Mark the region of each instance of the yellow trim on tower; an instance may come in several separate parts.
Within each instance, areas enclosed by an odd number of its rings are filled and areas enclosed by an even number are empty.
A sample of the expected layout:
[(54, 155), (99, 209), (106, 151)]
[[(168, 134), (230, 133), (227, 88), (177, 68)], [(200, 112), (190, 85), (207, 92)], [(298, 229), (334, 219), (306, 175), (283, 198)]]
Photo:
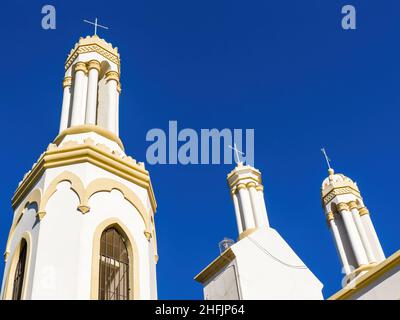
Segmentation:
[(356, 279), (351, 284), (345, 287), (330, 297), (328, 300), (342, 300), (351, 299), (351, 297), (362, 289), (376, 281), (382, 276), (392, 269), (400, 265), (400, 250), (382, 262), (370, 269), (368, 272)]
[(85, 125), (72, 126), (64, 130), (55, 138), (54, 143), (58, 146), (64, 138), (68, 135), (79, 134), (91, 132), (94, 132), (117, 143), (122, 150), (124, 150), (124, 147), (122, 142), (120, 138), (112, 132), (106, 129), (96, 125), (85, 124)]
[(235, 255), (231, 248), (229, 248), (225, 251), (217, 258), (212, 262), (204, 269), (197, 275), (196, 275), (194, 279), (198, 282), (204, 284), (211, 278), (237, 257)]
[(11, 202), (14, 209), (19, 205), (29, 191), (40, 178), (46, 169), (80, 163), (90, 163), (146, 189), (148, 193), (153, 212), (155, 212), (157, 206), (153, 190), (148, 171), (139, 165), (131, 162), (129, 159), (121, 158), (116, 155), (106, 151), (96, 145), (86, 143), (56, 148), (51, 148), (41, 155), (39, 159), (32, 169), (25, 177), (15, 192)]

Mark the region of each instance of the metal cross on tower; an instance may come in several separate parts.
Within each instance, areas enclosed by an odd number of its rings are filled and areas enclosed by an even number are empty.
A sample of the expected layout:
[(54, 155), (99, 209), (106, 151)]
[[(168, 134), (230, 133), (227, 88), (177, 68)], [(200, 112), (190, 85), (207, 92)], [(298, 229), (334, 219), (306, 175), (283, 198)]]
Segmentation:
[(87, 20), (83, 20), (84, 22), (94, 25), (94, 35), (97, 35), (97, 29), (98, 27), (103, 28), (108, 30), (109, 28), (105, 26), (103, 26), (97, 23), (98, 19), (96, 18), (95, 17), (95, 22), (92, 22)]

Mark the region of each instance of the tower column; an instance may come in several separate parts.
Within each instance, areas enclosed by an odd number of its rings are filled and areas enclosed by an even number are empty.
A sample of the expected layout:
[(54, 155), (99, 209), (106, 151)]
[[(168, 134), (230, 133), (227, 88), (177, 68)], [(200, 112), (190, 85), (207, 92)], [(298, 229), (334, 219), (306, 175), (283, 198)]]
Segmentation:
[(100, 63), (96, 60), (92, 60), (88, 62), (88, 79), (87, 102), (87, 106), (85, 122), (87, 124), (96, 124), (96, 119), (97, 99), (98, 79), (100, 68)]
[(118, 94), (119, 74), (114, 71), (110, 71), (106, 73), (106, 82), (107, 80), (106, 88), (107, 86), (108, 111), (106, 123), (106, 128), (117, 135), (117, 127), (116, 127), (118, 107)]
[(357, 262), (359, 267), (368, 264), (368, 259), (364, 250), (361, 239), (359, 235), (351, 213), (347, 204), (343, 203), (338, 203), (338, 209), (343, 219), (346, 230)]
[(265, 227), (267, 226), (264, 218), (265, 214), (263, 214), (261, 207), (260, 199), (257, 193), (256, 186), (255, 182), (251, 182), (247, 184), (247, 185), (249, 192), (253, 209), (254, 216), (256, 227), (261, 228), (261, 227)]
[(243, 229), (242, 220), (239, 203), (238, 199), (238, 195), (234, 192), (232, 192), (232, 198), (233, 200), (235, 213), (237, 222), (238, 230), (239, 234), (240, 234), (244, 231)]
[(359, 209), (359, 213), (364, 226), (365, 226), (366, 231), (371, 235), (372, 239), (371, 238), (371, 243), (374, 248), (375, 256), (378, 261), (376, 262), (380, 262), (386, 259), (386, 258), (381, 245), (378, 237), (372, 222), (370, 216), (368, 209), (364, 207), (364, 208)]
[(355, 201), (351, 201), (349, 204), (349, 207), (353, 216), (355, 224), (357, 228), (369, 262), (370, 263), (376, 262), (376, 259), (374, 255), (368, 238), (361, 220), (361, 218), (358, 211), (357, 205)]
[(87, 70), (85, 62), (79, 62), (75, 64), (75, 70), (74, 89), (73, 96), (72, 113), (71, 124), (72, 126), (84, 124), (86, 111), (85, 109), (84, 98), (86, 98), (84, 90), (85, 88), (86, 74)]
[(238, 191), (239, 189), (239, 193), (240, 205), (242, 210), (244, 223), (244, 230), (255, 228), (255, 224), (254, 219), (252, 212), (252, 208), (250, 196), (248, 191), (245, 185), (240, 183), (237, 187)]
[(349, 275), (352, 271), (346, 256), (345, 249), (342, 242), (338, 228), (334, 219), (334, 216), (332, 212), (329, 212), (327, 215), (328, 225), (329, 223), (330, 228), (335, 244), (338, 253), (342, 264), (343, 270), (343, 272), (347, 275)]
[(64, 78), (63, 83), (63, 95), (62, 110), (61, 114), (60, 127), (59, 131), (61, 132), (67, 128), (68, 126), (71, 102), (71, 93), (72, 77), (68, 76)]
[(266, 207), (264, 196), (264, 188), (261, 184), (256, 187), (256, 189), (257, 193), (256, 193), (259, 200), (259, 202), (258, 202), (260, 207), (261, 215), (263, 221), (263, 226), (268, 227), (270, 226), (267, 212)]

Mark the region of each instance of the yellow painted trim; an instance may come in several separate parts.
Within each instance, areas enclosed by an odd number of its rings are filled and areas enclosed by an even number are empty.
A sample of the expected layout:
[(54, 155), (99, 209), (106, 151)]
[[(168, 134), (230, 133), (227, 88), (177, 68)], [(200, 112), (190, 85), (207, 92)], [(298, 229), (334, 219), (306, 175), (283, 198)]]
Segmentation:
[(330, 297), (328, 300), (345, 300), (350, 298), (356, 293), (380, 278), (382, 276), (395, 267), (400, 265), (400, 250), (399, 250), (388, 258), (374, 267), (368, 272), (356, 279), (351, 284), (351, 286), (347, 286), (342, 289)]
[(91, 132), (94, 132), (117, 143), (122, 150), (124, 150), (124, 147), (122, 142), (120, 138), (112, 132), (106, 129), (96, 125), (86, 124), (84, 125), (73, 126), (64, 130), (55, 138), (54, 143), (58, 146), (64, 138), (68, 135), (79, 134)]
[(236, 258), (236, 257), (231, 248), (230, 248), (225, 251), (217, 258), (212, 262), (204, 269), (197, 275), (196, 275), (194, 279), (198, 282), (204, 284), (220, 271), (232, 261)]
[(130, 189), (126, 186), (119, 182), (115, 180), (107, 178), (100, 178), (91, 182), (87, 187), (83, 195), (82, 204), (80, 205), (89, 207), (89, 200), (95, 193), (102, 192), (110, 192), (114, 189), (119, 190), (123, 194), (124, 198), (134, 206), (139, 213), (144, 223), (147, 233), (150, 229), (150, 214), (138, 196)]
[(239, 241), (243, 239), (253, 233), (259, 229), (257, 228), (250, 228), (246, 230), (241, 233), (240, 234), (238, 238)]
[(32, 256), (32, 240), (31, 236), (29, 232), (25, 232), (22, 236), (18, 244), (14, 250), (10, 264), (8, 268), (4, 286), (4, 291), (2, 299), (5, 300), (11, 300), (12, 298), (13, 287), (14, 277), (16, 267), (19, 257), (21, 243), (24, 238), (27, 245), (27, 253), (24, 274), (23, 285), (22, 289), (21, 300), (27, 300), (26, 294), (27, 296), (28, 281), (33, 281), (29, 278)]
[[(51, 182), (48, 187), (47, 187), (42, 199), (38, 214), (43, 212), (45, 215), (45, 210), (48, 202), (52, 195), (57, 191), (57, 187), (60, 182), (67, 181), (71, 183), (70, 189), (76, 193), (81, 204), (85, 191), (84, 185), (79, 177), (73, 173), (68, 171), (64, 171), (54, 179)], [(40, 218), (42, 219), (44, 215)]]
[(120, 231), (127, 239), (127, 246), (129, 258), (129, 284), (130, 288), (129, 297), (130, 300), (136, 300), (140, 299), (140, 283), (139, 256), (137, 247), (133, 237), (130, 233), (128, 228), (117, 218), (110, 218), (98, 225), (94, 233), (93, 241), (92, 258), (91, 287), (91, 300), (98, 300), (99, 268), (100, 239), (103, 231), (110, 227), (114, 227)]
[[(18, 187), (12, 199), (12, 205), (14, 209), (24, 199), (25, 195), (41, 177), (45, 170), (49, 168), (65, 166), (78, 163), (83, 163), (87, 162), (92, 164), (140, 186), (146, 189), (148, 193), (153, 212), (155, 212), (157, 206), (148, 171), (136, 164), (132, 163), (128, 160), (122, 159), (111, 153), (105, 151), (95, 145), (87, 144), (77, 144), (69, 147), (51, 148), (42, 155), (36, 164)], [(42, 208), (46, 207), (42, 205)]]
[(4, 260), (7, 261), (10, 251), (10, 242), (14, 234), (14, 232), (17, 226), (23, 215), (25, 210), (30, 204), (34, 203), (38, 204), (37, 205), (39, 209), (41, 203), (42, 195), (41, 189), (38, 188), (29, 193), (29, 194), (25, 199), (25, 203), (22, 207), (21, 205), (20, 208), (16, 214), (14, 214), (14, 219), (12, 225), (11, 224), (9, 235), (6, 244), (6, 249), (4, 255)]

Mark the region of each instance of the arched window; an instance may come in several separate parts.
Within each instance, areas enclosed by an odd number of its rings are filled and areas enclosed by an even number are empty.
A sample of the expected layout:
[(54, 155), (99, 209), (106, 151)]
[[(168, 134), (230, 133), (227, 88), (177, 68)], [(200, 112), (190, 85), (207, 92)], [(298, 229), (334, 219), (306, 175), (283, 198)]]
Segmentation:
[(27, 251), (27, 243), (25, 239), (22, 239), (18, 261), (15, 272), (14, 278), (12, 299), (15, 300), (20, 300), (22, 295), (23, 282), (24, 278), (26, 261)]
[(100, 259), (99, 264), (100, 268), (99, 273), (99, 300), (129, 300), (129, 259), (126, 241), (127, 241), (121, 233), (116, 228), (112, 227), (107, 229), (102, 233), (100, 243)]

